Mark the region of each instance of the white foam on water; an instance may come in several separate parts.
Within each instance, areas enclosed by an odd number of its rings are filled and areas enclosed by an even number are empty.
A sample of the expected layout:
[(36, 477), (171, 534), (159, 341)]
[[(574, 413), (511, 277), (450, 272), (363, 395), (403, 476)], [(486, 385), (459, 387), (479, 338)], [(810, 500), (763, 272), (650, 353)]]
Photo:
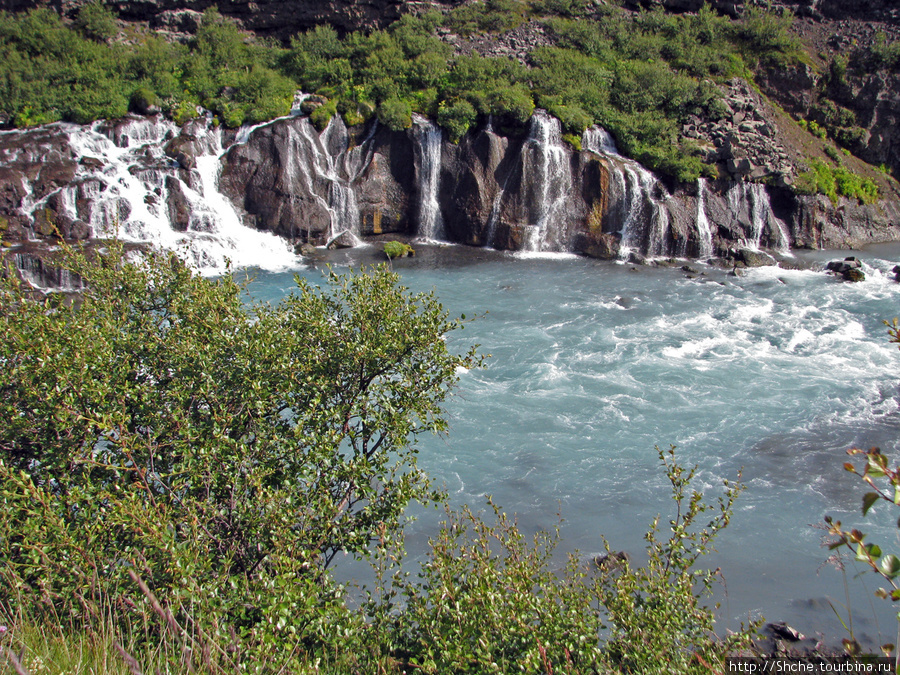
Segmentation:
[[(229, 265), (240, 267), (257, 267), (270, 271), (295, 268), (299, 262), (284, 239), (244, 226), (230, 201), (218, 189), (218, 176), (221, 169), (221, 131), (204, 128), (197, 122), (192, 123), (197, 145), (206, 147), (207, 151), (196, 156), (196, 168), (188, 173), (188, 183), (163, 152), (162, 140), (177, 135), (179, 128), (168, 120), (141, 118), (118, 125), (105, 134), (105, 123), (96, 123), (88, 127), (65, 125), (70, 144), (77, 156), (100, 159), (100, 166), (80, 164), (78, 178), (90, 201), (88, 220), (96, 237), (116, 237), (129, 242), (149, 243), (177, 252), (205, 274), (222, 274)], [(176, 232), (171, 226), (168, 202), (171, 180), (175, 182), (189, 204), (190, 212), (187, 232)], [(63, 187), (61, 200), (71, 218), (80, 217), (70, 190)]]

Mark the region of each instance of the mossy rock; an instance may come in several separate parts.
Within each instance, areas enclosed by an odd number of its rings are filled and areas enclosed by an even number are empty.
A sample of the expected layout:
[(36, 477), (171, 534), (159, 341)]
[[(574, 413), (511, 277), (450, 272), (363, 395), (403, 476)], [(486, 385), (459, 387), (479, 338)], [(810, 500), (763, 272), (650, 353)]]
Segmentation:
[(415, 252), (413, 248), (407, 244), (393, 240), (384, 243), (384, 251), (388, 258), (392, 259), (415, 255)]

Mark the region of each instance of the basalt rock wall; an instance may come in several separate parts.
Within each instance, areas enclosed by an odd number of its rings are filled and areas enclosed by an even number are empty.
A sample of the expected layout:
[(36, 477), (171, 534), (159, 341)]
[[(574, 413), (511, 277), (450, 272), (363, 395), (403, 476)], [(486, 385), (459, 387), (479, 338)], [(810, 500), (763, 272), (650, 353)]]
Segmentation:
[(452, 145), (428, 120), (418, 119), (413, 130), (392, 131), (374, 122), (348, 130), (337, 117), (320, 133), (306, 117), (296, 116), (227, 135), (201, 119), (181, 128), (159, 118), (136, 118), (84, 127), (63, 124), (0, 134), (0, 237), (7, 248), (32, 252), (59, 239), (80, 240), (112, 236), (184, 250), (199, 267), (219, 271), (225, 258), (248, 266), (289, 257), (289, 243), (353, 245), (370, 236), (384, 234), (435, 239), (508, 250), (576, 252), (597, 257), (718, 257), (740, 248), (855, 247), (866, 243), (900, 239), (900, 205), (890, 200), (866, 206), (843, 198), (835, 204), (823, 197), (799, 197), (790, 190), (747, 181), (705, 181), (668, 187), (636, 162), (618, 154), (610, 136), (596, 126), (585, 133), (580, 152), (561, 140), (559, 122), (539, 110), (522, 134), (504, 137), (487, 125)]

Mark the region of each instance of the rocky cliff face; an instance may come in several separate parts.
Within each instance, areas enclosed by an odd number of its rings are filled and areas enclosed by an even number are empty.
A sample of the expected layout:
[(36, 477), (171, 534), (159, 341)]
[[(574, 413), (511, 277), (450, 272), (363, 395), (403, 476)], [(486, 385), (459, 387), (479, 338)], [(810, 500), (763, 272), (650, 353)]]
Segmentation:
[(892, 0), (858, 0), (851, 2), (844, 0), (774, 0), (763, 4), (752, 0), (629, 0), (624, 4), (633, 8), (651, 8), (660, 6), (668, 11), (681, 12), (695, 12), (706, 4), (724, 14), (738, 16), (746, 6), (765, 6), (776, 9), (782, 8), (802, 17), (839, 20), (846, 19), (863, 19), (875, 21), (900, 21), (900, 10)]
[(704, 181), (669, 189), (639, 164), (618, 154), (610, 136), (597, 126), (585, 132), (580, 152), (561, 140), (559, 121), (538, 110), (527, 129), (518, 136), (501, 136), (489, 124), (452, 145), (431, 122), (419, 118), (411, 129), (397, 133), (375, 123), (349, 129), (337, 117), (319, 134), (307, 117), (297, 115), (238, 132), (224, 133), (202, 119), (180, 127), (159, 118), (134, 118), (82, 127), (61, 124), (0, 134), (2, 238), (21, 268), (54, 284), (51, 271), (35, 261), (59, 239), (87, 240), (112, 236), (179, 249), (200, 268), (221, 273), (227, 258), (236, 264), (277, 268), (294, 262), (291, 244), (353, 245), (370, 236), (384, 234), (443, 240), (507, 250), (570, 251), (601, 258), (688, 257), (735, 257), (740, 249), (807, 247), (854, 247), (870, 242), (900, 239), (900, 209), (894, 201), (865, 206), (844, 199), (835, 204), (822, 197), (796, 197), (791, 190), (743, 180)]

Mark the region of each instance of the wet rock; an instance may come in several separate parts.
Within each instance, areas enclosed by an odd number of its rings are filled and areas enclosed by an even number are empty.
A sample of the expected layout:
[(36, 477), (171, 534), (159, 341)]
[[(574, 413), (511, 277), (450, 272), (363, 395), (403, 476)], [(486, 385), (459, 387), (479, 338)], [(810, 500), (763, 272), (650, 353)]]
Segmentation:
[(766, 630), (772, 635), (778, 639), (785, 640), (792, 642), (797, 642), (805, 639), (804, 635), (784, 622), (779, 622), (775, 623), (770, 623), (766, 625)]
[(777, 264), (776, 260), (770, 255), (761, 251), (745, 248), (736, 251), (735, 259), (741, 261), (748, 267), (773, 266)]
[(589, 257), (606, 260), (612, 260), (617, 258), (620, 250), (620, 236), (609, 233), (603, 233), (597, 234), (588, 232), (579, 234), (575, 243), (575, 250), (580, 253)]
[(626, 567), (631, 562), (631, 555), (624, 551), (612, 552), (596, 556), (594, 560), (595, 565), (602, 571), (607, 573), (620, 570)]
[(334, 249), (351, 248), (357, 245), (358, 242), (354, 235), (348, 230), (344, 230), (333, 237), (326, 243), (326, 247), (330, 249)]
[(865, 280), (865, 275), (861, 269), (861, 263), (857, 258), (850, 256), (841, 261), (831, 261), (826, 266), (826, 270), (836, 275), (840, 275), (845, 281), (857, 282)]

